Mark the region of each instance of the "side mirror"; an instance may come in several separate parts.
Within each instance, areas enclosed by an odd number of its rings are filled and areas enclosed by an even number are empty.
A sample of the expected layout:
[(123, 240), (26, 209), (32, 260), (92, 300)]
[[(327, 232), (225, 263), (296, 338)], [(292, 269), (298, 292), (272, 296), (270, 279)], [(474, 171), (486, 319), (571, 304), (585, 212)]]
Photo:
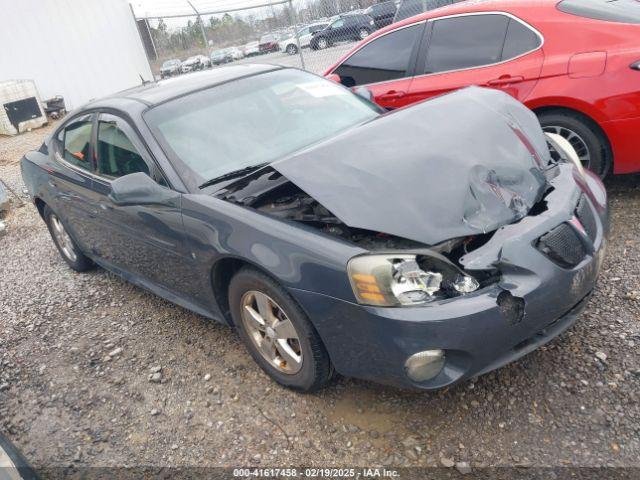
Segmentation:
[(330, 74), (325, 77), (325, 78), (336, 83), (341, 83), (341, 78), (339, 75), (335, 74)]
[(110, 200), (116, 205), (120, 206), (141, 205), (163, 205), (170, 204), (180, 196), (180, 194), (167, 188), (160, 186), (146, 174), (141, 172), (126, 175), (118, 178), (111, 183), (111, 192), (109, 195)]
[(372, 92), (368, 89), (364, 87), (358, 87), (353, 90), (353, 91), (356, 95), (360, 96), (365, 99), (371, 102), (374, 102), (374, 96)]

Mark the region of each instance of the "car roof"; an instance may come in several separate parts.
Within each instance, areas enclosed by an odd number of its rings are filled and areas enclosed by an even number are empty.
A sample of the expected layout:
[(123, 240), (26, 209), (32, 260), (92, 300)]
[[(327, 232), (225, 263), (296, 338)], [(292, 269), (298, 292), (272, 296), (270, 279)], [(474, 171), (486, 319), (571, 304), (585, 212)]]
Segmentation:
[(451, 14), (494, 11), (520, 11), (524, 12), (547, 7), (555, 7), (559, 0), (467, 0), (447, 5), (427, 11), (410, 18), (411, 22), (406, 23), (411, 23), (421, 20)]
[(144, 103), (149, 106), (153, 106), (186, 94), (252, 75), (283, 69), (285, 67), (265, 64), (239, 64), (193, 73), (183, 76), (146, 83), (137, 87), (119, 92), (104, 98), (92, 102), (85, 107), (108, 107), (112, 104), (121, 103), (121, 99), (129, 99)]

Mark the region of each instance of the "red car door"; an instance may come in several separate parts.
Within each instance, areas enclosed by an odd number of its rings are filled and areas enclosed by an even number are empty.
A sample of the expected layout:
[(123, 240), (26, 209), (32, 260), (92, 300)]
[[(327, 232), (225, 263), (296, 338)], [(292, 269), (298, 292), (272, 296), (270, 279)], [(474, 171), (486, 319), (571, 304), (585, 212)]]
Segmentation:
[(365, 87), (372, 92), (374, 99), (380, 106), (391, 109), (400, 107), (411, 103), (409, 95), (420, 39), (424, 31), (425, 21), (393, 30), (373, 39), (355, 51), (331, 72), (330, 75), (338, 75), (342, 84), (348, 87)]
[(541, 35), (531, 27), (518, 19), (509, 15), (500, 13), (479, 13), (446, 17), (431, 20), (425, 31), (425, 39), (417, 60), (416, 75), (411, 85), (407, 100), (412, 103), (472, 85), (501, 89), (522, 102), (528, 97), (539, 78), (544, 58)]

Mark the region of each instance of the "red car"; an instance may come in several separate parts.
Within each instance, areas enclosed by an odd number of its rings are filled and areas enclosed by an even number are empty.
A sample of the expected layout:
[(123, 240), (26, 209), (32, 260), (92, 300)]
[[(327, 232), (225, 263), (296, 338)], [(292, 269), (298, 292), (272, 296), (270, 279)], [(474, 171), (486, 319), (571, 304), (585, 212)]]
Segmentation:
[(326, 71), (326, 75), (349, 87), (364, 86), (371, 91), (377, 103), (385, 108), (397, 108), (470, 85), (490, 87), (506, 91), (536, 112), (544, 129), (562, 135), (572, 143), (584, 165), (604, 177), (612, 168), (614, 173), (640, 172), (640, 0), (490, 0), (485, 2), (463, 2), (427, 12), (389, 26), (367, 38)]

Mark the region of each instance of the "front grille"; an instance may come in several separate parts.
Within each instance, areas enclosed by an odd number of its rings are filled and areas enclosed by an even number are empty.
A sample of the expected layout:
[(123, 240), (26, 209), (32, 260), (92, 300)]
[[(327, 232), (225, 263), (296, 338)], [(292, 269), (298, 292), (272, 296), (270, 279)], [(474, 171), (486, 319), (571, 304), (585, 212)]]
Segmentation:
[(537, 248), (555, 262), (563, 267), (573, 267), (580, 263), (588, 253), (574, 229), (567, 224), (563, 223), (546, 234), (541, 237), (538, 242)]
[(590, 206), (586, 196), (584, 193), (581, 197), (577, 207), (575, 213), (578, 219), (583, 226), (587, 234), (593, 243), (595, 241), (597, 232), (597, 225), (595, 216), (593, 211)]

